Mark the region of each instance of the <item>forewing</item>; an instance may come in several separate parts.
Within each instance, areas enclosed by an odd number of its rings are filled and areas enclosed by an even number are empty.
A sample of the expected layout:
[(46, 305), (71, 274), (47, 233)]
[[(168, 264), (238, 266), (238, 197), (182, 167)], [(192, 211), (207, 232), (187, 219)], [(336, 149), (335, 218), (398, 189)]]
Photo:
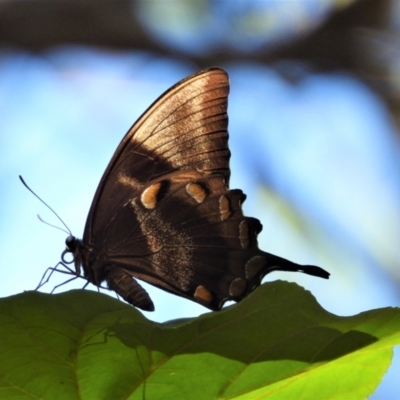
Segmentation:
[(227, 98), (229, 90), (229, 81), (226, 72), (218, 68), (212, 68), (193, 75), (176, 84), (155, 101), (130, 129), (116, 150), (98, 186), (87, 220), (83, 240), (87, 245), (100, 249), (109, 236), (110, 225), (116, 226), (113, 219), (118, 218), (119, 212), (129, 201), (137, 196), (149, 182), (156, 181), (180, 171), (195, 171), (205, 177), (214, 174), (220, 175), (228, 185), (229, 177), (229, 159), (230, 155), (227, 145), (228, 136), (227, 129)]

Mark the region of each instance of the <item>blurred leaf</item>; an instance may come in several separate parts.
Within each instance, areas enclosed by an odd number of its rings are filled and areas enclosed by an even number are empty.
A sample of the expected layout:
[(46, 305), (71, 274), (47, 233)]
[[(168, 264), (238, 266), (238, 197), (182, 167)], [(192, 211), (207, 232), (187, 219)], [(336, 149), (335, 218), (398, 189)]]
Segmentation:
[(366, 312), (352, 317), (338, 317), (323, 310), (310, 293), (295, 284), (279, 281), (263, 285), (239, 304), (217, 313), (208, 313), (193, 319), (173, 321), (162, 324), (149, 321), (138, 311), (130, 306), (104, 295), (87, 291), (72, 291), (57, 295), (52, 295), (30, 292), (3, 299), (0, 303), (1, 398), (79, 399), (132, 399), (141, 398), (161, 399), (261, 398), (340, 398), (363, 399), (373, 392), (390, 364), (393, 346), (400, 343), (400, 309), (388, 308)]

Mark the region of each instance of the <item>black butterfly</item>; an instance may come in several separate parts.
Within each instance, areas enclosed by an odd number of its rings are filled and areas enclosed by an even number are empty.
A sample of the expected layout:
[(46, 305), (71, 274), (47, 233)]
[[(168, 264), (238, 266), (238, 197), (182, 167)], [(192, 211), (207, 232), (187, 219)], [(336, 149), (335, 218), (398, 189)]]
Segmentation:
[(275, 270), (298, 271), (328, 279), (330, 274), (317, 266), (302, 266), (260, 250), (257, 244), (257, 236), (263, 227), (257, 219), (244, 216), (241, 207), (246, 197), (241, 190), (229, 190), (230, 171), (229, 166), (227, 99), (229, 90), (229, 80), (226, 72), (218, 68), (211, 68), (190, 76), (176, 84), (154, 102), (126, 134), (112, 158), (98, 186), (87, 220), (82, 241), (70, 235), (66, 240), (67, 249), (62, 254), (63, 265), (68, 264), (64, 257), (69, 251), (73, 254), (76, 276), (80, 276), (82, 266), (84, 278), (98, 287), (105, 280), (109, 287), (129, 303), (144, 310), (153, 311), (154, 305), (148, 294), (134, 278), (138, 278), (174, 294), (193, 300), (212, 310), (220, 310), (226, 300), (240, 301), (259, 285), (266, 274)]

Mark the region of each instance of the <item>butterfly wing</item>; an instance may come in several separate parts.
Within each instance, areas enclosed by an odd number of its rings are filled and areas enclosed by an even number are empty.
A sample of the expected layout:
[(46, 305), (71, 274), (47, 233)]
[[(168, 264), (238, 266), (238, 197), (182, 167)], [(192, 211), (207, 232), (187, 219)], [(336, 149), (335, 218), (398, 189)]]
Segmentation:
[[(83, 266), (86, 276), (92, 276), (91, 281), (96, 283), (114, 274), (116, 269), (122, 264), (118, 261), (122, 254), (110, 254), (111, 249), (124, 242), (135, 221), (122, 218), (130, 201), (137, 199), (149, 184), (186, 171), (193, 171), (200, 176), (218, 175), (228, 184), (230, 174), (229, 165), (230, 152), (227, 146), (228, 137), (227, 128), (227, 100), (229, 89), (229, 80), (226, 72), (218, 68), (212, 68), (193, 75), (176, 84), (156, 100), (131, 128), (125, 136), (116, 150), (98, 186), (86, 223), (83, 240), (85, 247), (90, 248), (95, 257), (82, 257), (88, 260)], [(125, 271), (132, 275), (153, 283), (155, 276), (150, 266), (139, 271), (136, 264), (144, 264), (140, 259), (141, 253), (146, 252), (148, 240), (141, 235), (141, 241), (137, 238), (135, 243), (128, 249), (124, 249), (124, 255), (131, 256), (131, 262), (123, 264)], [(116, 279), (109, 279), (109, 286), (117, 287)], [(105, 268), (106, 263), (111, 264), (114, 268)], [(137, 215), (131, 214), (131, 218), (138, 219)], [(157, 277), (161, 282), (163, 277)], [(152, 238), (157, 235), (153, 232)]]
[[(274, 269), (300, 270), (298, 265), (259, 250), (257, 244), (257, 234), (262, 230), (259, 220), (244, 217), (241, 207), (245, 197), (240, 190), (228, 190), (230, 172), (229, 165), (227, 101), (229, 89), (229, 81), (226, 72), (218, 68), (211, 68), (184, 79), (166, 92), (139, 118), (120, 143), (101, 180), (93, 201), (84, 232), (83, 243), (85, 254), (82, 258), (85, 276), (96, 285), (105, 279), (109, 286), (130, 303), (145, 310), (155, 309), (146, 291), (132, 278), (139, 278), (163, 289), (198, 302), (213, 310), (219, 310), (225, 300), (239, 301), (258, 285), (265, 274)], [(316, 266), (317, 270), (309, 273), (316, 275), (320, 272)]]
[(169, 174), (184, 170), (196, 170), (206, 174), (219, 173), (228, 182), (230, 174), (229, 165), (230, 153), (227, 146), (228, 137), (227, 128), (227, 98), (229, 90), (229, 81), (226, 72), (218, 68), (211, 68), (188, 77), (172, 87), (155, 101), (130, 129), (116, 150), (98, 186), (88, 217), (84, 233), (84, 242), (92, 245), (100, 243), (105, 239), (109, 221), (113, 218), (129, 199), (133, 198), (141, 192), (146, 184)]

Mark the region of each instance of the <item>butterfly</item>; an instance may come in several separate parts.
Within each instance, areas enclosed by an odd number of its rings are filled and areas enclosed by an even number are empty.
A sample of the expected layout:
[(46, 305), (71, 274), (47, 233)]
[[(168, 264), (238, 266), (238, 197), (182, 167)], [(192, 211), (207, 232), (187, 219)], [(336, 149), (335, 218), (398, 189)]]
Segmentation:
[[(110, 289), (134, 306), (147, 311), (154, 311), (154, 305), (149, 295), (136, 279), (142, 280), (176, 295), (195, 301), (212, 310), (220, 310), (227, 300), (239, 302), (260, 285), (264, 275), (276, 270), (297, 271), (327, 279), (330, 274), (321, 268), (307, 265), (302, 266), (258, 249), (257, 237), (263, 227), (258, 219), (243, 216), (242, 205), (247, 196), (239, 189), (229, 190), (230, 167), (229, 162), (227, 105), (229, 89), (229, 77), (222, 68), (209, 68), (183, 79), (160, 96), (143, 114), (129, 130), (117, 148), (97, 188), (87, 219), (82, 241), (71, 235), (66, 240), (66, 250), (61, 254), (62, 266), (74, 262), (75, 270), (69, 269), (72, 273), (99, 287), (105, 281)], [(73, 261), (66, 261), (65, 255), (72, 252)]]

